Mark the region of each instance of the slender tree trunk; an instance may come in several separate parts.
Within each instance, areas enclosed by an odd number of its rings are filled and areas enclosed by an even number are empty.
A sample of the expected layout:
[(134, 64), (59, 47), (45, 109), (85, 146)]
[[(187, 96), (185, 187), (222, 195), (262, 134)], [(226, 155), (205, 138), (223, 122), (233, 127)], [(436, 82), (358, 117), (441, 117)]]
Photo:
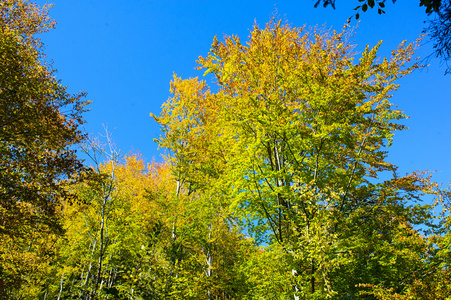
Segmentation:
[(104, 196), (103, 202), (102, 205), (101, 220), (100, 237), (100, 244), (99, 255), (97, 272), (93, 289), (90, 298), (93, 300), (95, 297), (101, 276), (102, 266), (103, 262), (103, 258), (105, 243), (104, 245), (105, 239), (104, 241), (105, 221), (105, 214), (106, 206), (109, 196), (109, 192), (108, 195)]
[[(173, 270), (172, 265), (169, 271), (169, 276), (167, 280), (166, 279), (165, 290), (165, 295), (167, 298), (170, 289), (171, 287), (173, 272)], [(182, 182), (180, 177), (181, 175), (179, 171), (178, 177), (176, 181), (177, 186), (176, 187), (176, 191), (175, 196), (178, 201), (179, 197), (181, 190)], [(177, 228), (176, 224), (177, 218), (176, 218), (173, 223), (172, 232), (171, 234), (172, 238), (172, 242), (175, 244), (177, 238), (177, 234), (176, 232)], [(175, 254), (176, 253), (171, 253), (171, 262), (174, 267), (175, 265), (176, 259)], [(173, 249), (172, 252), (176, 251), (176, 249)]]
[[(299, 296), (297, 296), (297, 291), (298, 293), (299, 289), (297, 285), (297, 283), (295, 283), (293, 287), (294, 293), (294, 300), (300, 300)], [(292, 276), (297, 278), (298, 274), (297, 270), (292, 269), (294, 270), (292, 270)], [(294, 280), (295, 282), (297, 281), (295, 280)]]
[[(209, 279), (210, 281), (212, 280), (213, 270), (213, 258), (211, 240), (211, 236), (212, 226), (211, 224), (207, 226), (209, 231), (208, 236), (207, 249), (205, 249), (206, 260), (207, 266), (206, 275)], [(212, 299), (212, 294), (210, 289), (208, 289), (207, 292), (207, 299), (210, 300)]]
[[(91, 241), (92, 249), (91, 253), (91, 257), (86, 275), (86, 279), (83, 279), (83, 273), (81, 278), (82, 282), (81, 286), (82, 290), (84, 287), (87, 289), (89, 282), (91, 272), (92, 268), (92, 260), (94, 256), (97, 243), (97, 237), (95, 237), (95, 239)], [(84, 292), (83, 290), (83, 298), (87, 299), (88, 297), (85, 290)]]
[(314, 294), (315, 292), (315, 264), (314, 259), (312, 259), (311, 264), (311, 277), (310, 281), (311, 287), (311, 294)]
[(57, 300), (60, 300), (61, 298), (61, 296), (63, 288), (64, 276), (64, 272), (61, 277), (60, 283), (60, 287), (58, 296)]

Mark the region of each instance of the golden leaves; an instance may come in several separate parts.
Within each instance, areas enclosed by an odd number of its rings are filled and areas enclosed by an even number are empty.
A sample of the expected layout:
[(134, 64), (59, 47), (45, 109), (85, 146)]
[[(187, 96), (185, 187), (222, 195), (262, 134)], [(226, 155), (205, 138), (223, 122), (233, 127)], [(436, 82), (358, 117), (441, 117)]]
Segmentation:
[[(199, 69), (206, 69), (204, 75), (212, 75), (217, 82), (217, 92), (211, 92), (206, 84), (195, 79), (183, 80), (175, 77), (171, 85), (173, 96), (164, 105), (159, 121), (165, 134), (160, 138), (160, 145), (171, 149), (175, 174), (193, 191), (210, 205), (223, 196), (234, 217), (247, 222), (248, 230), (258, 238), (268, 237), (280, 246), (294, 262), (297, 274), (296, 286), (307, 294), (316, 290), (323, 298), (349, 292), (358, 295), (355, 285), (359, 283), (352, 272), (362, 273), (363, 283), (381, 277), (377, 273), (381, 267), (390, 277), (397, 272), (394, 261), (398, 259), (409, 268), (421, 263), (417, 254), (423, 250), (425, 242), (408, 223), (421, 224), (429, 215), (429, 205), (413, 209), (405, 206), (405, 201), (416, 197), (418, 193), (436, 194), (434, 185), (421, 177), (409, 176), (378, 184), (370, 184), (370, 178), (377, 178), (383, 171), (396, 172), (396, 166), (386, 160), (386, 147), (390, 145), (394, 132), (406, 128), (396, 121), (407, 117), (389, 101), (397, 87), (396, 80), (418, 68), (416, 64), (410, 65), (415, 44), (401, 44), (391, 57), (379, 63), (377, 55), (381, 42), (372, 48), (368, 46), (358, 59), (349, 41), (352, 31), (346, 26), (341, 32), (291, 27), (273, 19), (262, 29), (255, 25), (246, 44), (237, 37), (226, 37), (220, 43), (215, 36), (209, 55), (198, 58)], [(362, 265), (370, 256), (369, 267), (364, 270)], [(304, 282), (313, 282), (311, 287)]]

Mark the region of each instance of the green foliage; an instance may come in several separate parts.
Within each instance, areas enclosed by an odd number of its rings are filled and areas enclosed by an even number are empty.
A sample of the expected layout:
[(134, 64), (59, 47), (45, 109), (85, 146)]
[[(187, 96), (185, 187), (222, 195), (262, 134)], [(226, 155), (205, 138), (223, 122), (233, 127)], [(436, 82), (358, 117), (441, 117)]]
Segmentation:
[[(397, 80), (420, 67), (410, 60), (418, 43), (402, 43), (389, 58), (378, 59), (380, 43), (357, 56), (348, 40), (352, 33), (347, 26), (340, 32), (290, 27), (273, 19), (263, 29), (255, 25), (246, 44), (234, 35), (218, 42), (216, 37), (207, 56), (198, 58), (199, 67), (216, 80), (217, 88), (213, 89), (197, 78), (185, 80), (174, 75), (171, 87), (172, 94), (155, 120), (161, 125), (163, 134), (157, 142), (170, 151), (164, 163), (145, 164), (138, 155), (125, 156), (122, 161), (106, 134), (112, 153), (108, 154), (95, 142), (84, 148), (95, 164), (91, 169), (82, 168), (69, 147), (83, 138), (78, 129), (84, 104), (81, 97), (68, 95), (45, 63), (40, 42), (34, 35), (53, 27), (46, 10), (27, 2), (7, 0), (1, 3), (1, 111), (0, 154), (2, 161), (0, 179), (0, 296), (9, 299), (359, 299), (450, 299), (450, 192), (439, 188), (424, 171), (399, 177), (396, 166), (385, 159), (396, 131), (405, 129), (401, 122), (406, 116), (389, 101), (397, 88)], [(384, 1), (362, 1), (362, 10), (383, 5)], [(79, 181), (70, 185), (64, 179), (76, 174), (81, 175)], [(437, 202), (428, 204), (422, 202), (424, 195), (432, 195)], [(434, 215), (433, 208), (443, 207), (443, 213)]]
[[(407, 295), (414, 284), (411, 274), (426, 274), (435, 253), (429, 238), (415, 230), (420, 226), (432, 226), (431, 206), (417, 203), (424, 194), (440, 195), (438, 188), (423, 172), (400, 177), (396, 173), (396, 166), (386, 161), (386, 149), (391, 145), (394, 133), (405, 128), (399, 122), (406, 116), (389, 101), (397, 87), (396, 80), (418, 68), (417, 64), (409, 65), (413, 51), (419, 45), (402, 43), (392, 56), (376, 63), (379, 45), (365, 50), (357, 62), (348, 39), (350, 33), (346, 27), (340, 32), (320, 32), (291, 27), (272, 20), (264, 29), (254, 26), (248, 43), (243, 44), (237, 36), (226, 37), (224, 42), (214, 41), (209, 56), (199, 58), (200, 69), (205, 68), (205, 74), (214, 74), (219, 90), (213, 94), (206, 83), (197, 79), (183, 80), (175, 76), (170, 88), (174, 95), (164, 104), (161, 116), (154, 118), (161, 124), (164, 134), (158, 142), (172, 152), (170, 158), (180, 187), (185, 187), (186, 195), (198, 194), (208, 196), (203, 205), (213, 206), (212, 214), (221, 208), (231, 220), (246, 225), (247, 230), (259, 241), (270, 243), (260, 257), (271, 256), (281, 263), (265, 272), (270, 264), (259, 263), (254, 252), (252, 262), (244, 263), (250, 298), (263, 297), (263, 291), (279, 297), (299, 297), (303, 299), (335, 298), (340, 299), (358, 298), (365, 293), (376, 295), (379, 288), (391, 295)], [(393, 173), (393, 179), (378, 183), (378, 176), (383, 172)], [(268, 274), (260, 281), (254, 277), (253, 272)]]

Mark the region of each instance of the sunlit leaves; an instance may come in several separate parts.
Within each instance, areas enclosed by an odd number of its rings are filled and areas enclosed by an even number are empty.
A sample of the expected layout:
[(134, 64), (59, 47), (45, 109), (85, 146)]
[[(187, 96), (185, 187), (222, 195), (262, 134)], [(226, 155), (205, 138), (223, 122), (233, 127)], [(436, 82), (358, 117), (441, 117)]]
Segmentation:
[[(83, 123), (82, 114), (87, 103), (83, 100), (84, 94), (72, 95), (68, 94), (65, 87), (55, 79), (54, 70), (46, 63), (42, 45), (36, 34), (48, 31), (56, 23), (48, 17), (48, 4), (42, 8), (29, 1), (8, 0), (0, 2), (0, 204), (0, 238), (3, 242), (0, 248), (1, 262), (0, 293), (14, 299), (22, 283), (30, 297), (38, 297), (39, 289), (31, 286), (40, 285), (29, 278), (47, 277), (37, 265), (45, 266), (51, 262), (51, 255), (42, 249), (52, 248), (43, 241), (45, 231), (50, 237), (55, 233), (61, 234), (58, 211), (61, 200), (70, 198), (64, 189), (65, 179), (75, 176), (82, 168), (82, 164), (77, 158), (72, 146), (83, 139), (79, 126)], [(18, 260), (23, 259), (23, 270), (11, 269), (11, 265), (16, 264)]]
[[(396, 277), (424, 267), (427, 261), (420, 256), (428, 246), (428, 241), (413, 229), (415, 225), (431, 225), (430, 205), (409, 206), (408, 201), (419, 200), (424, 193), (438, 195), (437, 187), (421, 174), (397, 177), (396, 166), (386, 160), (387, 147), (393, 142), (394, 133), (405, 128), (399, 121), (407, 117), (390, 102), (398, 79), (419, 67), (410, 60), (418, 43), (400, 45), (389, 58), (380, 59), (376, 56), (381, 43), (372, 48), (367, 47), (358, 60), (349, 41), (352, 32), (346, 27), (340, 32), (291, 27), (273, 19), (262, 29), (255, 24), (247, 43), (243, 44), (238, 36), (226, 37), (221, 43), (215, 37), (210, 54), (197, 60), (206, 75), (213, 75), (218, 85), (217, 92), (212, 93), (205, 83), (196, 79), (182, 80), (176, 77), (171, 85), (174, 96), (164, 104), (161, 116), (154, 118), (161, 124), (164, 134), (158, 142), (170, 150), (175, 173), (189, 195), (193, 190), (211, 196), (203, 200), (211, 203), (217, 197), (225, 197), (233, 216), (259, 241), (264, 240), (274, 246), (271, 251), (282, 251), (290, 257), (287, 267), (296, 274), (291, 280), (297, 295), (307, 299), (315, 299), (343, 295), (347, 291), (358, 296), (358, 283), (390, 287), (396, 285), (408, 286), (411, 282), (397, 281)], [(395, 175), (393, 180), (376, 184), (379, 174), (387, 171)], [(393, 261), (401, 262), (405, 270), (401, 272)], [(375, 7), (375, 1), (368, 1), (365, 6)], [(369, 260), (375, 263), (370, 267), (364, 263)]]

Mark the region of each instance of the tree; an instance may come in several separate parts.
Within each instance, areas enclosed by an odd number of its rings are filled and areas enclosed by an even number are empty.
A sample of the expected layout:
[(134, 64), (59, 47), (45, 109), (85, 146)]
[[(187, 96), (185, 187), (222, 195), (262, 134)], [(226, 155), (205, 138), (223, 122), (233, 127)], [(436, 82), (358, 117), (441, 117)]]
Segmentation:
[[(420, 0), (419, 6), (424, 6), (427, 16), (433, 16), (433, 18), (429, 20), (429, 26), (423, 30), (424, 32), (430, 34), (430, 37), (434, 42), (435, 55), (443, 61), (447, 66), (445, 74), (451, 73), (451, 68), (448, 64), (451, 59), (451, 0)], [(386, 0), (359, 0), (359, 5), (355, 7), (356, 12), (354, 16), (358, 20), (360, 16), (360, 12), (366, 12), (370, 8), (377, 8), (379, 14), (385, 14), (385, 4)], [(317, 0), (314, 6), (316, 7), (322, 3), (324, 7), (331, 6), (335, 9), (336, 0)], [(396, 0), (391, 0), (394, 4)]]
[(84, 138), (79, 128), (83, 122), (82, 113), (87, 102), (83, 100), (84, 94), (70, 95), (55, 77), (55, 71), (46, 62), (41, 41), (35, 36), (54, 27), (55, 23), (48, 16), (49, 5), (40, 8), (31, 2), (23, 0), (5, 0), (0, 3), (0, 172), (0, 237), (1, 251), (0, 281), (1, 293), (13, 289), (26, 279), (28, 273), (21, 271), (22, 264), (9, 258), (13, 256), (20, 260), (21, 255), (32, 255), (35, 250), (33, 243), (35, 233), (53, 233), (62, 232), (58, 222), (58, 205), (61, 199), (68, 197), (64, 188), (64, 180), (83, 168), (81, 162), (77, 159), (73, 146)]
[[(217, 84), (217, 92), (213, 93), (205, 82), (197, 79), (182, 80), (175, 77), (171, 85), (174, 96), (164, 104), (161, 116), (156, 118), (165, 133), (160, 139), (160, 145), (167, 147), (173, 156), (174, 168), (187, 187), (222, 199), (214, 204), (222, 203), (236, 222), (241, 223), (256, 240), (270, 245), (270, 253), (281, 258), (286, 269), (272, 273), (274, 280), (286, 280), (279, 295), (293, 295), (296, 299), (357, 298), (365, 292), (375, 294), (382, 288), (392, 295), (405, 293), (411, 284), (409, 274), (425, 274), (434, 252), (429, 243), (415, 228), (421, 224), (427, 227), (432, 217), (431, 206), (418, 202), (424, 194), (439, 195), (438, 187), (421, 172), (399, 177), (396, 166), (386, 161), (387, 149), (391, 144), (394, 132), (405, 128), (399, 122), (406, 116), (389, 101), (398, 86), (395, 81), (420, 67), (411, 63), (411, 57), (419, 42), (410, 44), (403, 43), (387, 57), (376, 63), (379, 44), (372, 48), (367, 47), (357, 62), (348, 39), (350, 34), (346, 26), (341, 32), (322, 32), (291, 27), (273, 19), (262, 29), (255, 25), (247, 43), (243, 44), (237, 36), (227, 37), (220, 43), (215, 36), (209, 55), (199, 58), (200, 69), (212, 74)], [(378, 177), (383, 172), (393, 174), (393, 179), (378, 183)], [(257, 281), (249, 280), (255, 284), (253, 291), (266, 289)], [(250, 265), (265, 270), (259, 263)]]
[[(98, 165), (95, 172), (72, 188), (80, 201), (64, 204), (62, 213), (65, 235), (57, 241), (56, 259), (52, 265), (44, 284), (27, 287), (39, 290), (49, 298), (62, 299), (68, 298), (93, 299), (125, 298), (152, 299), (194, 299), (205, 298), (209, 293), (211, 297), (238, 296), (245, 294), (244, 277), (239, 264), (255, 247), (221, 218), (212, 218), (202, 203), (184, 195), (175, 196), (176, 184), (168, 164), (153, 163), (145, 165), (138, 155), (127, 155), (123, 161), (108, 160)], [(205, 220), (205, 214), (209, 215), (208, 224)]]
[[(165, 103), (160, 117), (152, 115), (162, 126), (165, 136), (158, 141), (160, 145), (171, 151), (166, 160), (172, 164), (172, 172), (178, 184), (175, 193), (176, 203), (185, 208), (183, 214), (179, 214), (174, 218), (173, 235), (182, 245), (189, 244), (188, 248), (195, 253), (196, 261), (192, 266), (201, 274), (195, 276), (198, 281), (187, 286), (179, 292), (183, 299), (187, 297), (186, 290), (196, 290), (188, 295), (194, 299), (205, 296), (205, 291), (208, 300), (217, 297), (233, 297), (242, 298), (247, 288), (236, 278), (240, 276), (239, 260), (230, 260), (236, 257), (232, 250), (245, 252), (241, 247), (251, 251), (252, 247), (241, 240), (239, 232), (236, 227), (236, 221), (230, 214), (228, 196), (224, 190), (218, 189), (221, 185), (220, 181), (225, 171), (225, 157), (231, 142), (223, 132), (219, 115), (221, 104), (217, 96), (211, 92), (206, 84), (196, 79), (183, 80), (175, 75), (171, 84), (172, 98)], [(178, 264), (188, 262), (185, 255), (180, 256), (180, 251), (172, 260)], [(188, 278), (192, 278), (193, 274), (185, 273)], [(190, 219), (188, 224), (183, 220)]]

